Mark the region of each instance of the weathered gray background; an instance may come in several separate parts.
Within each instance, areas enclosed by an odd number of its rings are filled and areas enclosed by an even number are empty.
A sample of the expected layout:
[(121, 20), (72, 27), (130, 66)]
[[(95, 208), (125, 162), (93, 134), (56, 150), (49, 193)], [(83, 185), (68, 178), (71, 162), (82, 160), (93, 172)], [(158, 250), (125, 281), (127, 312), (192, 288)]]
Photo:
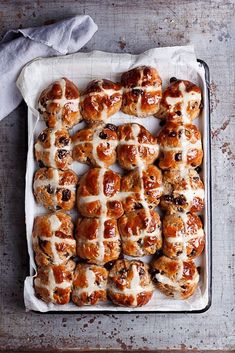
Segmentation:
[(152, 47), (191, 44), (195, 45), (197, 56), (208, 63), (211, 73), (213, 196), (213, 305), (205, 314), (184, 315), (180, 314), (170, 315), (82, 315), (78, 314), (64, 315), (25, 313), (22, 299), (23, 281), (28, 272), (24, 219), (24, 183), (27, 127), (26, 122), (27, 110), (23, 103), (16, 110), (0, 123), (0, 143), (1, 159), (0, 172), (1, 194), (1, 272), (2, 276), (1, 285), (2, 294), (1, 307), (2, 312), (1, 321), (1, 348), (19, 350), (55, 350), (64, 349), (93, 350), (105, 348), (115, 350), (195, 350), (233, 350), (235, 346), (234, 333), (234, 203), (234, 174), (235, 154), (234, 150), (235, 92), (235, 1), (176, 1), (66, 1), (62, 0), (50, 1), (29, 1), (0, 1), (0, 36), (9, 28), (35, 26), (76, 14), (90, 14), (99, 26), (99, 30), (83, 50), (89, 51), (95, 49), (117, 52), (126, 52), (139, 53)]

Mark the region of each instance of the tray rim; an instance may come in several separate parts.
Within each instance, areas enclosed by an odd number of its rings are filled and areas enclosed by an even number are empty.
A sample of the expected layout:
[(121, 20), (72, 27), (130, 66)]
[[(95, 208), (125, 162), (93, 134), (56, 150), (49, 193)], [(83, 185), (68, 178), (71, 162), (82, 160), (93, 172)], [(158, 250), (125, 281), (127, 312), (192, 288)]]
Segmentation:
[(105, 310), (103, 311), (94, 309), (89, 311), (84, 310), (72, 311), (64, 310), (58, 311), (52, 310), (45, 312), (41, 312), (34, 310), (29, 311), (38, 315), (65, 314), (73, 315), (96, 314), (108, 315), (127, 314), (134, 314), (138, 315), (143, 314), (200, 314), (208, 311), (212, 304), (212, 188), (211, 147), (211, 122), (210, 99), (210, 70), (208, 64), (204, 60), (197, 58), (197, 62), (203, 66), (205, 71), (206, 92), (208, 101), (207, 112), (206, 112), (208, 123), (207, 136), (206, 136), (208, 145), (207, 146), (208, 162), (206, 167), (207, 171), (208, 196), (207, 209), (209, 217), (208, 218), (207, 248), (208, 256), (208, 301), (204, 308), (200, 309), (190, 310), (182, 310), (178, 311), (166, 310), (148, 310), (136, 311), (132, 308), (129, 310), (117, 310), (116, 312), (112, 310)]

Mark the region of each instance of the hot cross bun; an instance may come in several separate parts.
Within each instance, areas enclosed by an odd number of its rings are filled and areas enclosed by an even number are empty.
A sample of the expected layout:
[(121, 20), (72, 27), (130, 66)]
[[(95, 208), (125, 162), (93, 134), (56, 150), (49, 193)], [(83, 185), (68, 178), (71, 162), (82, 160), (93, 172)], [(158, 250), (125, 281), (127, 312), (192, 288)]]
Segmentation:
[(35, 146), (35, 157), (38, 162), (40, 167), (51, 167), (60, 169), (65, 170), (69, 168), (69, 166), (72, 162), (71, 144), (71, 140), (68, 131), (64, 129), (62, 130), (56, 130), (48, 128), (41, 132), (37, 139)]
[(160, 149), (160, 158), (159, 167), (162, 169), (174, 169), (178, 168), (183, 165), (189, 167), (197, 167), (202, 163), (203, 153), (201, 139), (201, 135), (198, 129), (195, 125), (189, 124), (182, 125), (174, 123), (167, 123), (160, 132), (158, 136), (158, 141)]
[(74, 206), (76, 198), (76, 187), (78, 180), (77, 175), (71, 170), (62, 171), (57, 169), (49, 168), (41, 168), (36, 171), (34, 178), (34, 182), (33, 187), (36, 200), (46, 208), (53, 211), (62, 209), (65, 210), (71, 210)]
[(76, 234), (77, 246), (77, 255), (83, 259), (87, 260), (91, 263), (100, 264), (104, 264), (110, 261), (116, 260), (119, 256), (121, 251), (121, 244), (119, 232), (117, 227), (117, 223), (116, 219), (104, 217), (100, 217), (98, 218), (79, 218), (77, 224)]
[(125, 212), (129, 212), (137, 210), (143, 208), (147, 202), (149, 208), (151, 209), (155, 207), (159, 204), (162, 193), (162, 175), (160, 169), (153, 165), (149, 165), (146, 169), (142, 170), (138, 168), (135, 169), (122, 177), (121, 184), (121, 191), (120, 195), (122, 199), (123, 207)]
[(73, 276), (73, 272), (75, 267), (75, 263), (70, 259), (66, 265), (51, 265), (38, 268), (36, 277), (34, 279), (34, 285), (36, 296), (44, 301), (48, 303), (60, 304), (60, 305), (69, 303), (72, 288)]
[(84, 92), (82, 93), (80, 106), (81, 108), (81, 113), (86, 122), (90, 124), (96, 124), (100, 122), (106, 122), (110, 116), (115, 114), (120, 109), (122, 101), (122, 88), (120, 84), (104, 79), (102, 80), (94, 80), (90, 82)]
[(70, 128), (81, 121), (81, 117), (80, 113), (79, 108), (80, 95), (78, 89), (75, 84), (66, 78), (62, 78), (59, 80), (54, 82), (50, 85), (44, 90), (42, 92), (39, 98), (38, 107), (39, 112), (43, 117), (48, 127), (53, 128)]
[(38, 266), (55, 265), (66, 264), (71, 257), (76, 255), (76, 242), (73, 236), (73, 229), (74, 227), (70, 216), (62, 212), (54, 213), (36, 217), (34, 221), (33, 231), (32, 235), (33, 249), (35, 253), (35, 261)]
[(116, 162), (116, 148), (118, 144), (118, 140), (116, 131), (117, 127), (111, 124), (105, 124), (107, 125), (102, 125), (95, 128), (86, 128), (77, 132), (72, 138), (73, 142), (73, 159), (81, 163), (85, 163), (92, 166), (99, 167), (108, 167)]
[(95, 305), (101, 301), (107, 301), (106, 289), (107, 285), (108, 271), (103, 267), (95, 265), (88, 264), (84, 264), (80, 263), (82, 264), (78, 264), (75, 270), (73, 283), (72, 296), (72, 300), (75, 304), (79, 306), (86, 305)]
[(200, 218), (196, 214), (188, 213), (175, 213), (167, 215), (163, 218), (163, 254), (173, 259), (178, 258), (185, 260), (186, 259), (194, 259), (200, 255), (204, 249), (205, 239), (202, 222)]
[(189, 81), (183, 80), (179, 80), (172, 78), (170, 84), (163, 93), (159, 112), (155, 115), (161, 118), (165, 118), (169, 121), (180, 123), (191, 123), (193, 119), (197, 118), (200, 112), (201, 104), (201, 89), (193, 83)]
[(153, 254), (162, 247), (161, 224), (160, 218), (157, 212), (150, 210), (146, 209), (142, 209), (137, 211), (125, 214), (118, 220), (118, 226), (122, 241), (122, 247), (124, 255), (135, 256), (141, 256)]
[(168, 296), (172, 296), (176, 299), (186, 299), (192, 295), (195, 291), (198, 285), (199, 279), (199, 275), (196, 267), (193, 261), (184, 261), (180, 259), (171, 259), (165, 256), (161, 256), (161, 257), (154, 261), (153, 260), (151, 273), (152, 275), (152, 279), (158, 289)]
[(157, 143), (157, 138), (152, 135), (144, 126), (134, 123), (135, 124), (128, 123), (118, 127), (118, 133), (119, 143), (117, 149), (117, 155), (118, 161), (120, 165), (123, 169), (131, 170), (136, 168), (137, 166), (141, 167), (146, 166), (154, 162), (154, 160), (158, 157), (159, 151), (159, 147)]
[(79, 211), (83, 216), (88, 217), (100, 217), (119, 218), (123, 213), (123, 209), (119, 194), (121, 177), (113, 171), (105, 168), (90, 168), (88, 172), (83, 175), (80, 180), (79, 185), (77, 192), (77, 206)]
[(131, 307), (137, 307), (142, 306), (148, 303), (152, 296), (153, 292), (153, 287), (150, 276), (148, 272), (148, 266), (141, 261), (135, 260), (130, 261), (128, 260), (117, 260), (109, 273), (108, 282), (108, 295), (114, 304)]
[(203, 183), (200, 178), (199, 174), (193, 169), (182, 168), (180, 169), (172, 169), (163, 173), (163, 195), (161, 198), (160, 206), (164, 209), (169, 213), (180, 212), (199, 212), (203, 209), (204, 205), (204, 187)]
[(159, 110), (160, 102), (162, 94), (162, 82), (160, 77), (156, 69), (152, 67), (146, 66), (141, 66), (130, 70), (124, 73), (121, 78), (121, 82), (123, 86), (123, 92), (122, 111), (127, 114), (132, 115), (139, 117), (144, 117), (149, 116), (155, 114)]

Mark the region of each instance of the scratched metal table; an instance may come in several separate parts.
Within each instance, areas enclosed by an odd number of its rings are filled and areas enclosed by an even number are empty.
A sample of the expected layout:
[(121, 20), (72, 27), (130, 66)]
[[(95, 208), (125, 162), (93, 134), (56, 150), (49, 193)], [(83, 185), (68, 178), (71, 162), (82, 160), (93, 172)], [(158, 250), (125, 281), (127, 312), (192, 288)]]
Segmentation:
[(49, 351), (68, 350), (76, 351), (119, 350), (190, 351), (216, 350), (231, 351), (235, 348), (234, 327), (234, 212), (234, 169), (235, 159), (234, 144), (235, 62), (235, 1), (186, 1), (182, 0), (162, 1), (63, 1), (0, 1), (0, 35), (10, 28), (40, 25), (75, 14), (90, 14), (99, 26), (99, 30), (93, 38), (82, 50), (87, 51), (97, 49), (106, 51), (139, 53), (156, 46), (182, 45), (191, 43), (195, 45), (197, 56), (208, 63), (211, 73), (213, 194), (213, 298), (212, 307), (206, 313), (193, 315), (173, 314), (166, 315), (152, 314), (125, 315), (63, 314), (65, 315), (25, 313), (22, 296), (23, 290), (23, 281), (28, 272), (28, 262), (25, 237), (24, 212), (24, 177), (25, 171), (27, 126), (26, 122), (27, 114), (26, 106), (22, 103), (16, 110), (0, 123), (0, 142), (1, 160), (0, 173), (1, 195), (1, 220), (0, 224), (1, 248), (1, 342), (0, 349), (10, 351)]

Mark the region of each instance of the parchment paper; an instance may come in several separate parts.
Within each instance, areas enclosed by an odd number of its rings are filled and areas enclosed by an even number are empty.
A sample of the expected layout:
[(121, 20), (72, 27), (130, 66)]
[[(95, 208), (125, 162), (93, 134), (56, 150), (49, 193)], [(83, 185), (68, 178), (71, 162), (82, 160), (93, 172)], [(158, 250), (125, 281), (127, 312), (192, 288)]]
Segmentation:
[[(93, 79), (106, 78), (118, 82), (122, 73), (134, 67), (141, 65), (148, 65), (156, 67), (162, 79), (164, 88), (168, 84), (171, 77), (191, 80), (200, 86), (203, 91), (204, 108), (199, 119), (195, 121), (202, 133), (203, 138), (204, 156), (203, 169), (201, 175), (206, 182), (207, 144), (207, 121), (206, 110), (208, 103), (206, 92), (205, 72), (203, 67), (198, 63), (192, 46), (172, 47), (151, 49), (139, 55), (106, 53), (98, 51), (87, 53), (79, 53), (62, 57), (42, 58), (35, 59), (24, 67), (17, 81), (17, 85), (28, 106), (28, 135), (29, 147), (27, 161), (25, 198), (26, 229), (28, 249), (30, 261), (30, 276), (25, 279), (24, 292), (24, 297), (26, 310), (34, 310), (43, 312), (52, 311), (91, 311), (98, 310), (102, 312), (109, 310), (116, 312), (120, 310), (127, 311), (182, 311), (201, 310), (208, 304), (208, 265), (207, 242), (204, 252), (196, 262), (201, 268), (199, 287), (194, 295), (187, 300), (177, 300), (169, 298), (156, 290), (150, 302), (145, 307), (132, 309), (116, 306), (109, 302), (104, 304), (93, 306), (84, 306), (80, 308), (71, 303), (66, 305), (47, 304), (35, 297), (33, 285), (33, 276), (36, 270), (33, 253), (31, 237), (34, 217), (48, 212), (36, 203), (32, 191), (33, 178), (37, 165), (34, 159), (33, 148), (34, 141), (42, 130), (46, 128), (44, 121), (40, 118), (37, 109), (37, 102), (40, 92), (52, 82), (64, 76), (76, 83), (80, 90), (84, 89), (89, 81)], [(160, 128), (159, 120), (153, 117), (145, 118), (134, 118), (119, 112), (110, 118), (110, 122), (117, 125), (129, 122), (136, 122), (143, 125), (155, 135)], [(82, 175), (89, 167), (74, 161), (71, 167), (78, 175)], [(203, 215), (205, 232), (207, 237), (208, 223), (208, 217), (207, 210), (209, 198), (206, 197), (206, 207)], [(84, 123), (80, 123), (74, 128), (70, 130), (71, 134), (84, 127)], [(72, 210), (71, 214), (76, 221), (76, 210)], [(150, 258), (146, 256), (143, 261), (149, 262)], [(112, 169), (120, 171), (115, 164)], [(205, 182), (207, 197), (209, 191)]]

